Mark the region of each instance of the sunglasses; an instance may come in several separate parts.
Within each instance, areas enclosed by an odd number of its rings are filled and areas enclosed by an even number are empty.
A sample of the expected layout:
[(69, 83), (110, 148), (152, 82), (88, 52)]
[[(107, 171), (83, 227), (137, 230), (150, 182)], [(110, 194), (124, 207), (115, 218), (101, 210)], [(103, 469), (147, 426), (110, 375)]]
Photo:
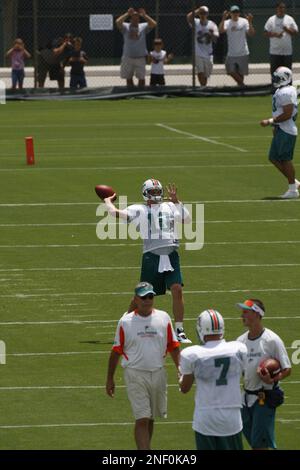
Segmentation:
[(139, 296), (139, 298), (143, 300), (152, 299), (154, 298), (154, 294), (150, 293), (148, 294), (147, 294), (144, 296)]

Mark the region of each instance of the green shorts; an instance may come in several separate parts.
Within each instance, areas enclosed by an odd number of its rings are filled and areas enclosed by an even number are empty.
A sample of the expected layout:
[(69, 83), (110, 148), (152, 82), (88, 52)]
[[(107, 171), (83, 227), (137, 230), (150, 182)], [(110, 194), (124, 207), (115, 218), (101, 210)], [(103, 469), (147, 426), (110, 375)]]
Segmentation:
[(143, 282), (148, 282), (152, 284), (155, 292), (158, 295), (164, 295), (166, 292), (166, 288), (170, 289), (172, 285), (177, 284), (183, 285), (183, 281), (180, 269), (180, 265), (179, 256), (177, 251), (173, 251), (169, 256), (170, 262), (174, 270), (175, 271), (167, 271), (159, 274), (158, 270), (160, 257), (150, 252), (148, 252), (143, 254), (140, 281)]
[(275, 434), (275, 410), (265, 405), (259, 405), (257, 400), (252, 407), (243, 406), (242, 410), (243, 432), (250, 446), (254, 449), (269, 448), (276, 449)]
[(195, 432), (196, 446), (197, 450), (243, 450), (242, 432), (231, 436), (208, 436)]
[(294, 150), (297, 136), (289, 134), (284, 131), (278, 127), (276, 127), (269, 152), (269, 160), (282, 162), (283, 161), (291, 161), (293, 158)]

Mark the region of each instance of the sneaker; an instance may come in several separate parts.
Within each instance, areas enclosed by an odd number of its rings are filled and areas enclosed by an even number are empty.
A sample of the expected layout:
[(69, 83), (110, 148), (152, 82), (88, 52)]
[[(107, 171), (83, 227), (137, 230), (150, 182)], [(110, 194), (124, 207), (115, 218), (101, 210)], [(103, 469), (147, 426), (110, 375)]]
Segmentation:
[(191, 344), (192, 342), (192, 341), (188, 339), (185, 333), (183, 328), (177, 328), (176, 333), (177, 338), (178, 342), (187, 344)]
[(296, 179), (295, 178), (296, 188), (298, 190), (300, 186), (300, 182)]
[(299, 193), (298, 189), (294, 190), (289, 189), (288, 191), (281, 196), (281, 199), (292, 199), (297, 198), (299, 197)]

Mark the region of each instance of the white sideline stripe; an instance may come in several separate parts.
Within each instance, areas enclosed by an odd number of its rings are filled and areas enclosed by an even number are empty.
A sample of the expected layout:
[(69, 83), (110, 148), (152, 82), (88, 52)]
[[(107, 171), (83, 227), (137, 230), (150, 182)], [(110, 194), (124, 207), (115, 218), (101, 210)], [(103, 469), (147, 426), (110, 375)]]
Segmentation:
[[(162, 165), (140, 166), (125, 166), (103, 167), (40, 167), (35, 167), (30, 170), (35, 172), (40, 171), (99, 171), (124, 171), (152, 169), (178, 169), (201, 168), (259, 168), (264, 167), (269, 169), (270, 165), (262, 164), (248, 164), (241, 165), (237, 164), (219, 165), (218, 164), (212, 165), (193, 165)], [(31, 171), (26, 168), (0, 168), (0, 171), (5, 172), (26, 172)], [(225, 145), (227, 144), (217, 143), (220, 145)]]
[[(18, 124), (18, 128), (31, 128), (35, 127), (40, 128), (72, 128), (76, 127), (80, 128), (88, 127), (86, 128), (95, 127), (103, 127), (112, 128), (116, 127), (135, 128), (136, 126), (148, 128), (151, 123), (144, 123), (138, 122), (126, 123), (122, 122), (118, 123), (93, 123), (92, 121), (88, 124), (76, 125), (63, 123), (46, 125), (37, 123), (27, 124)], [(243, 120), (243, 121), (193, 121), (171, 121), (170, 124), (181, 125), (195, 125), (199, 124), (204, 125), (222, 124), (223, 126), (230, 125), (241, 125), (250, 124), (254, 125), (252, 120), (247, 121)], [(1, 125), (1, 128), (10, 128), (15, 130), (15, 125), (5, 124), (7, 125)]]
[[(59, 390), (64, 389), (62, 390), (71, 389), (106, 389), (105, 385), (88, 385), (76, 386), (78, 385), (71, 386), (73, 385), (69, 386), (65, 385), (67, 386), (27, 386), (21, 387), (23, 386), (17, 387), (0, 387), (0, 392), (3, 391), (18, 391), (39, 390)], [(178, 387), (178, 384), (168, 384), (167, 387)], [(125, 389), (127, 385), (118, 385), (117, 388)]]
[[(64, 390), (83, 389), (81, 390), (90, 389), (106, 389), (105, 385), (61, 385), (57, 386), (8, 386), (0, 387), (0, 391), (20, 391), (41, 390)], [(299, 384), (300, 381), (284, 381), (285, 384)], [(120, 389), (125, 389), (127, 385), (118, 385), (117, 388)], [(178, 384), (168, 384), (167, 387), (178, 387)]]
[[(252, 204), (261, 203), (270, 203), (268, 204), (288, 201), (289, 202), (296, 202), (299, 200), (297, 199), (284, 200), (279, 198), (280, 199), (263, 199), (239, 200), (209, 200), (185, 201), (186, 204), (225, 204), (229, 203), (232, 204), (237, 203), (235, 204), (254, 203)], [(41, 203), (0, 203), (0, 207), (36, 207), (59, 206), (77, 206), (92, 205), (97, 206), (101, 203), (97, 202), (45, 202)], [(129, 201), (128, 204), (132, 204), (137, 203), (133, 201)]]
[[(83, 351), (79, 352), (52, 352), (32, 353), (12, 353), (6, 354), (6, 356), (19, 357), (25, 357), (29, 356), (32, 357), (38, 356), (36, 357), (43, 356), (57, 356), (72, 355), (76, 355), (97, 354), (106, 354), (111, 352), (109, 351)], [(0, 390), (2, 389), (0, 386)]]
[[(101, 324), (105, 323), (114, 324), (118, 322), (118, 320), (74, 320), (64, 320), (42, 321), (4, 321), (0, 322), (0, 326), (4, 326), (27, 325), (43, 325), (66, 324)], [(291, 320), (300, 319), (300, 316), (269, 316), (264, 319), (267, 320)], [(224, 320), (229, 320), (240, 321), (240, 317), (237, 312), (237, 317), (225, 317)], [(185, 321), (196, 321), (197, 318), (185, 318)], [(40, 355), (45, 353), (28, 353), (28, 355)], [(220, 292), (224, 293), (224, 291), (208, 291), (209, 293)], [(129, 292), (124, 294), (128, 295), (133, 293)], [(57, 354), (55, 353), (46, 353), (48, 354)], [(242, 292), (249, 292), (248, 290)], [(105, 326), (101, 328), (108, 328)], [(240, 292), (242, 291), (233, 291), (236, 292)], [(195, 293), (194, 291), (189, 293)], [(300, 289), (295, 289), (299, 291)], [(290, 289), (287, 290), (290, 291)], [(122, 295), (122, 293), (119, 294)]]
[[(36, 428), (49, 428), (72, 427), (86, 427), (109, 426), (133, 426), (134, 422), (101, 422), (99, 423), (82, 423), (60, 424), (52, 424), (30, 425), (0, 425), (0, 429), (15, 429)], [(175, 421), (169, 422), (166, 421), (162, 422), (156, 422), (156, 425), (171, 425), (192, 424), (192, 421)]]
[[(92, 351), (70, 352), (51, 352), (29, 353), (12, 353), (6, 354), (6, 356), (17, 357), (33, 357), (54, 356), (59, 356), (78, 355), (95, 354), (99, 355), (104, 354), (110, 354), (110, 350), (105, 351), (101, 350), (102, 351)], [(295, 350), (298, 348), (286, 347), (286, 349), (291, 350), (289, 349)], [(300, 383), (300, 382), (296, 381), (297, 382), (286, 382), (285, 380), (285, 383)], [(108, 332), (104, 334), (107, 334), (114, 335), (114, 331), (113, 333)], [(240, 320), (240, 318), (234, 318), (234, 320)], [(295, 317), (290, 317), (289, 318), (295, 319)], [(191, 319), (185, 319), (185, 321), (189, 320)], [(284, 317), (284, 318), (288, 318), (288, 317)], [(228, 320), (228, 318), (226, 319), (224, 320)], [(197, 319), (193, 319), (193, 321), (195, 320)], [(166, 364), (166, 366), (168, 365), (170, 364)], [(2, 387), (0, 387), (1, 391)], [(273, 319), (275, 319), (274, 316)], [(282, 318), (277, 318), (280, 319)]]
[[(0, 272), (37, 272), (67, 271), (98, 271), (131, 270), (135, 270), (140, 269), (140, 266), (87, 266), (85, 267), (64, 267), (42, 268), (16, 268), (0, 269)], [(182, 265), (181, 268), (186, 269), (215, 269), (238, 268), (246, 268), (269, 267), (299, 267), (300, 263), (263, 263), (259, 264), (245, 264), (203, 265)]]
[[(135, 422), (100, 422), (96, 423), (71, 423), (67, 424), (63, 423), (59, 424), (47, 424), (25, 425), (1, 425), (0, 429), (16, 429), (37, 428), (49, 428), (72, 427), (92, 427), (109, 426), (113, 426), (117, 427), (122, 426), (133, 426)], [(155, 425), (191, 425), (193, 421), (157, 421)], [(280, 418), (275, 421), (282, 423), (286, 423), (299, 422), (300, 419), (286, 419)]]
[[(125, 296), (132, 295), (132, 291), (125, 291), (123, 292), (71, 292), (67, 293), (43, 294), (26, 294), (22, 293), (14, 294), (1, 294), (0, 298), (11, 298), (24, 299), (38, 297), (66, 297), (70, 296), (74, 298), (77, 296), (99, 296), (106, 295)], [(299, 292), (300, 288), (267, 288), (263, 289), (259, 288), (253, 288), (251, 289), (240, 289), (218, 290), (202, 290), (184, 291), (185, 295), (194, 294), (199, 294), (238, 293), (261, 292)], [(24, 324), (19, 322), (15, 324)], [(1, 325), (5, 324), (0, 322), (0, 326)], [(73, 322), (76, 323), (76, 321)]]
[(175, 133), (187, 136), (187, 137), (191, 137), (194, 139), (200, 140), (209, 143), (222, 146), (236, 150), (243, 153), (248, 152), (248, 151), (242, 148), (234, 146), (213, 140), (208, 138), (193, 134), (189, 132), (179, 130), (161, 123), (156, 123), (156, 126), (160, 127)]
[[(291, 219), (265, 219), (267, 220), (259, 219), (253, 219), (245, 220), (241, 219), (235, 220), (205, 220), (203, 224), (214, 224), (247, 223), (274, 223), (289, 222), (287, 223), (294, 222), (300, 222), (300, 219), (296, 218)], [(30, 223), (26, 224), (22, 223), (18, 224), (10, 223), (5, 224), (0, 224), (0, 227), (34, 227), (65, 226), (92, 226), (96, 227), (100, 222), (77, 222), (75, 223), (69, 222), (67, 223)], [(115, 223), (110, 224), (115, 226)], [(193, 223), (197, 223), (194, 220)]]
[[(119, 247), (131, 247), (142, 246), (142, 243), (103, 243), (99, 242), (98, 244), (73, 244), (61, 245), (57, 244), (49, 245), (0, 245), (0, 249), (31, 248), (35, 248), (39, 249), (44, 248), (82, 248), (80, 247), (89, 248), (87, 247), (93, 248), (112, 247), (110, 248)], [(279, 241), (235, 241), (213, 242), (205, 242), (204, 246), (211, 245), (245, 245), (282, 244), (299, 244), (300, 240), (283, 240)]]

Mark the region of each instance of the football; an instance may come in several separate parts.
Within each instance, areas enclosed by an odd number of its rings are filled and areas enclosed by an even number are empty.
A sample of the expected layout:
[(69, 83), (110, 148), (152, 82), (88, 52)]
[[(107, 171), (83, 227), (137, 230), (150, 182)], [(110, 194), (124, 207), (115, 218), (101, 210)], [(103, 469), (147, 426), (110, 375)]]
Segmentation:
[[(99, 198), (103, 200), (104, 199), (113, 195), (115, 192), (113, 188), (109, 186), (105, 185), (98, 185), (95, 187), (95, 191)], [(114, 201), (116, 198), (115, 196)]]
[(273, 358), (267, 358), (262, 361), (259, 366), (261, 369), (262, 374), (265, 375), (265, 371), (263, 370), (267, 369), (269, 371), (271, 378), (273, 378), (277, 375), (278, 375), (281, 370), (281, 365), (279, 361), (277, 359)]

